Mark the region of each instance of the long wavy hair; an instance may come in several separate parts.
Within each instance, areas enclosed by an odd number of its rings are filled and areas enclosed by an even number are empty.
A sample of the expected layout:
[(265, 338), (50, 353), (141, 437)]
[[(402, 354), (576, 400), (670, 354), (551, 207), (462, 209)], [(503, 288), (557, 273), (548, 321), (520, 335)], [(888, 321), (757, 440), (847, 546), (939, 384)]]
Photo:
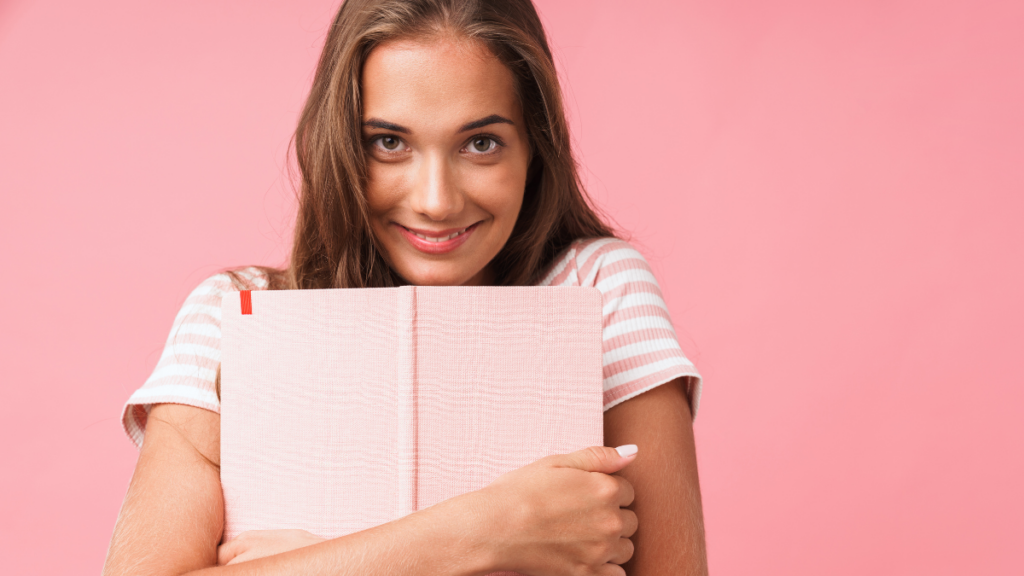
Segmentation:
[[(533, 156), (528, 169), (522, 208), (508, 242), (492, 262), (497, 285), (530, 285), (536, 283), (553, 259), (575, 239), (616, 235), (588, 203), (578, 175), (578, 165), (573, 157), (560, 87), (543, 27), (531, 0), (345, 0), (331, 25), (309, 94), (294, 135), (293, 144), (301, 179), (293, 244), (289, 265), (282, 269), (259, 267), (270, 278), (269, 289), (302, 289), (398, 286), (407, 283), (393, 270), (372, 231), (364, 189), (367, 179), (366, 154), (362, 136), (361, 72), (367, 57), (376, 46), (391, 40), (410, 37), (457, 36), (482, 42), (511, 71)], [(235, 282), (243, 282), (242, 276), (234, 273)]]
[[(482, 42), (511, 71), (533, 156), (528, 167), (522, 207), (509, 240), (491, 263), (498, 285), (534, 285), (556, 257), (576, 239), (616, 235), (589, 204), (578, 175), (578, 165), (572, 154), (560, 87), (549, 45), (537, 12), (530, 0), (346, 0), (332, 23), (305, 106), (292, 140), (301, 177), (293, 245), (289, 265), (281, 269), (257, 266), (268, 278), (270, 289), (297, 289), (391, 287), (407, 283), (388, 265), (386, 255), (372, 232), (364, 190), (367, 179), (366, 158), (362, 135), (361, 72), (367, 57), (375, 47), (394, 38), (456, 36)], [(256, 287), (238, 269), (227, 272), (240, 290)], [(220, 369), (218, 365), (215, 388), (220, 397)]]

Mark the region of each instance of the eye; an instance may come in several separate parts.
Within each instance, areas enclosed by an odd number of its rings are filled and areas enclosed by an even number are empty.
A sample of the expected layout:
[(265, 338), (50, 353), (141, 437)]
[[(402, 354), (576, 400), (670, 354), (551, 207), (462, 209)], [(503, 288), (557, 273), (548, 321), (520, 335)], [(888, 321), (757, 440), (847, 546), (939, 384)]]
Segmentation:
[(465, 149), (466, 150), (473, 154), (485, 154), (494, 153), (501, 144), (494, 138), (486, 136), (476, 136), (468, 144)]
[(385, 152), (393, 153), (394, 152), (400, 152), (405, 149), (405, 145), (400, 138), (392, 135), (381, 135), (374, 138), (370, 141), (372, 145)]

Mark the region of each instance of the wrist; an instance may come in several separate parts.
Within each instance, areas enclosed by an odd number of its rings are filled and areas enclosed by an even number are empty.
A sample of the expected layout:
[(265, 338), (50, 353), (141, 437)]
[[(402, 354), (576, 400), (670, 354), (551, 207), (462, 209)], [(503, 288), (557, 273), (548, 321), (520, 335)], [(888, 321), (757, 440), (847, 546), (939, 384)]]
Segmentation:
[(437, 549), (443, 550), (446, 558), (444, 573), (465, 576), (483, 576), (499, 570), (499, 549), (494, 533), (496, 519), (494, 501), (485, 490), (477, 490), (446, 500), (410, 516), (420, 516), (423, 530), (435, 536)]

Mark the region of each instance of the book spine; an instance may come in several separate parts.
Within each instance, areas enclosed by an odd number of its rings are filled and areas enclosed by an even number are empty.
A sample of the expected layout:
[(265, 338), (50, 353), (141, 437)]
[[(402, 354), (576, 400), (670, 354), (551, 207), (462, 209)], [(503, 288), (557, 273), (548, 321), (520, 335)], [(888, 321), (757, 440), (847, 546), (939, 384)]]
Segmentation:
[(399, 289), (398, 308), (398, 342), (396, 363), (398, 380), (395, 384), (399, 403), (397, 424), (399, 431), (399, 514), (404, 516), (418, 510), (417, 496), (418, 446), (418, 438), (416, 374), (416, 291), (414, 286), (406, 286)]

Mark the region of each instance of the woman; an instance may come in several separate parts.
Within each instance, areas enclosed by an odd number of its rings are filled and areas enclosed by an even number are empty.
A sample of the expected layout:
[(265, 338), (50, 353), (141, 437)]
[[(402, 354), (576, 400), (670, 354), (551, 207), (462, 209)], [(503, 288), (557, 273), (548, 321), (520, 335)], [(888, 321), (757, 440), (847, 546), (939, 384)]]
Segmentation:
[[(484, 574), (507, 569), (532, 574), (652, 575), (707, 572), (691, 419), (699, 391), (700, 377), (680, 351), (656, 282), (639, 253), (614, 236), (587, 204), (579, 186), (553, 63), (540, 22), (530, 0), (347, 0), (333, 22), (295, 138), (302, 185), (292, 258), (287, 269), (248, 268), (207, 278), (185, 301), (155, 372), (125, 405), (125, 428), (142, 451), (112, 539), (104, 574), (293, 574)], [(402, 285), (574, 285), (599, 287), (605, 299), (605, 440), (609, 447), (631, 442), (641, 449), (594, 447), (567, 455), (554, 455), (504, 475), (487, 487), (369, 530), (328, 541), (301, 531), (260, 531), (222, 544), (223, 502), (219, 477), (219, 301), (225, 290), (384, 287)]]

